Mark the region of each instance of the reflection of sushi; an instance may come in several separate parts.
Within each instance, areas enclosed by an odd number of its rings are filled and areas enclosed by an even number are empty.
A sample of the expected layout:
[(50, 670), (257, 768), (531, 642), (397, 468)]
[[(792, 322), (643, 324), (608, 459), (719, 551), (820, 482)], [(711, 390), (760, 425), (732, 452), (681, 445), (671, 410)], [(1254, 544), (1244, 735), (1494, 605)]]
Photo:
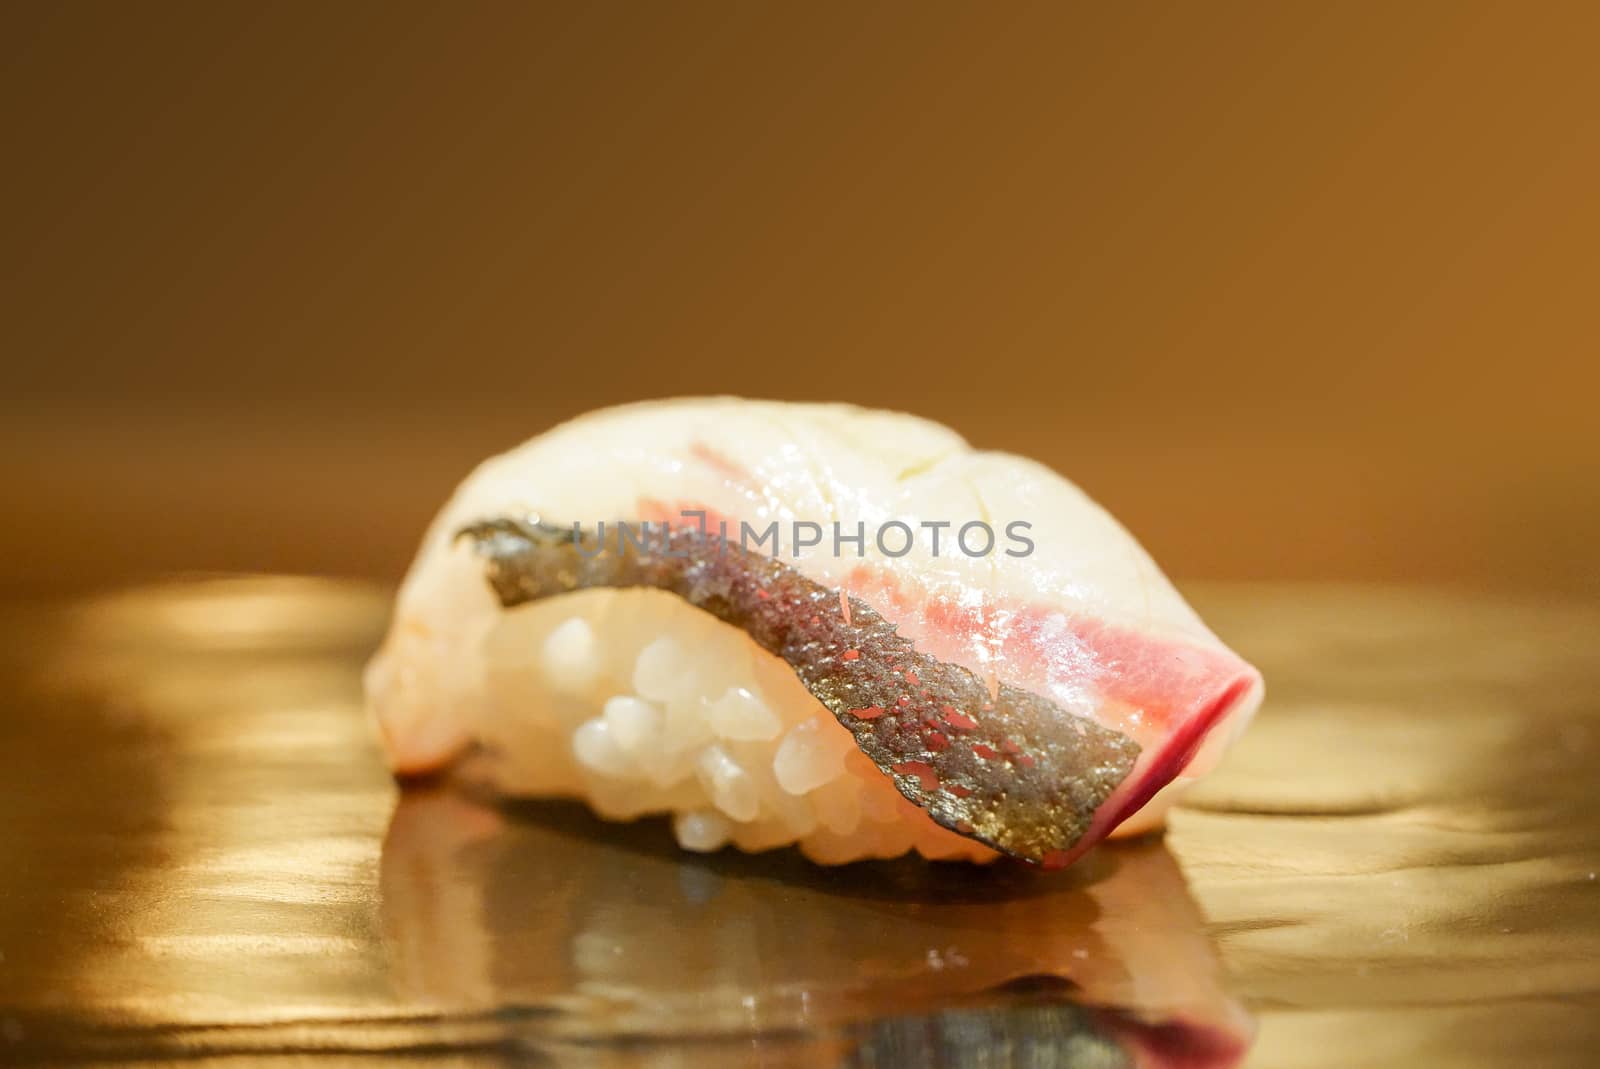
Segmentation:
[(1176, 860), (1159, 844), (1127, 844), (1064, 874), (963, 866), (942, 873), (904, 861), (857, 865), (845, 881), (788, 856), (696, 858), (673, 852), (654, 829), (597, 825), (562, 801), (511, 806), (512, 819), (475, 803), (467, 792), (424, 788), (407, 792), (395, 808), (381, 852), (381, 915), (397, 993), (453, 1022), (503, 1028), (558, 1064), (605, 1064), (598, 1041), (621, 1034), (652, 1039), (615, 1058), (618, 1065), (1018, 1065), (1137, 1066), (1146, 1069), (1220, 1069), (1240, 1061), (1254, 1024), (1222, 985), (1222, 970)]
[(1260, 677), (1205, 628), (1128, 534), (1070, 483), (1023, 458), (973, 451), (949, 430), (908, 416), (843, 407), (706, 400), (639, 405), (592, 413), (480, 467), (437, 519), (401, 592), (392, 631), (368, 675), (369, 694), (393, 766), (402, 773), (432, 770), (474, 745), (511, 793), (579, 795), (609, 818), (670, 811), (684, 847), (761, 849), (797, 842), (809, 857), (829, 863), (917, 850), (930, 857), (988, 858), (992, 848), (1047, 865), (1065, 864), (1114, 829), (1136, 832), (1158, 824), (1175, 788), (1206, 770), (1259, 704)]

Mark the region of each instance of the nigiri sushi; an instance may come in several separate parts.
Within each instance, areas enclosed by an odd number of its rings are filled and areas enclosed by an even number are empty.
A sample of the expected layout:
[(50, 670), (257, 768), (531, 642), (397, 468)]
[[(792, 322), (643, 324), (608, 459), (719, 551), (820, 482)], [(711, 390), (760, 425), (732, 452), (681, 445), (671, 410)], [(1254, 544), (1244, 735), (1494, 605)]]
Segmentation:
[(795, 846), (820, 864), (918, 852), (931, 859), (989, 860), (1002, 853), (1050, 868), (1070, 863), (1103, 838), (1157, 828), (1177, 792), (1210, 769), (1260, 705), (1261, 675), (1213, 636), (1127, 531), (1065, 478), (1024, 457), (974, 450), (951, 429), (908, 415), (846, 406), (715, 399), (651, 402), (606, 409), (572, 420), (477, 468), (436, 518), (400, 591), (389, 633), (365, 675), (369, 705), (390, 765), (400, 775), (428, 773), (465, 758), (509, 795), (575, 795), (609, 819), (669, 814), (679, 845), (697, 851)]

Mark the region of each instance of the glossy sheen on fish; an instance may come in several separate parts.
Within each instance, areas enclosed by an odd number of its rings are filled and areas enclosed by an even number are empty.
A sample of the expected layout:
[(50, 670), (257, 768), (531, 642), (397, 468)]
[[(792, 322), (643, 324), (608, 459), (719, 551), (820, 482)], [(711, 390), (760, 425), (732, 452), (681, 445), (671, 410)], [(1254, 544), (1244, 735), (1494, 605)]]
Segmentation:
[(664, 525), (647, 552), (626, 552), (599, 532), (569, 525), (499, 518), (463, 528), (486, 563), (487, 578), (504, 608), (577, 590), (599, 587), (648, 587), (667, 591), (745, 632), (762, 648), (782, 658), (903, 795), (928, 811), (939, 824), (1019, 858), (1049, 864), (1064, 857), (1090, 827), (1094, 814), (1133, 767), (1139, 746), (1126, 736), (1065, 712), (1047, 698), (1003, 683), (994, 695), (971, 670), (924, 654), (865, 602), (820, 585), (783, 562), (689, 527)]

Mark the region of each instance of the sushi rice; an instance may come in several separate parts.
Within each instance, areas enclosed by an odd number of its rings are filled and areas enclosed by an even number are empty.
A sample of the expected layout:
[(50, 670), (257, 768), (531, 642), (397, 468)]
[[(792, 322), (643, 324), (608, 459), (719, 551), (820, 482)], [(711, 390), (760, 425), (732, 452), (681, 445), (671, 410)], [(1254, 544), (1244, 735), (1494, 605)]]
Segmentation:
[(754, 646), (744, 633), (662, 591), (588, 590), (502, 612), (485, 638), (484, 684), (471, 727), (496, 784), (511, 795), (580, 795), (600, 816), (617, 821), (670, 813), (674, 835), (683, 849), (706, 852), (731, 843), (747, 852), (794, 845), (819, 864), (898, 856), (912, 849), (930, 859), (992, 860), (996, 852), (940, 826), (902, 795), (780, 659)]

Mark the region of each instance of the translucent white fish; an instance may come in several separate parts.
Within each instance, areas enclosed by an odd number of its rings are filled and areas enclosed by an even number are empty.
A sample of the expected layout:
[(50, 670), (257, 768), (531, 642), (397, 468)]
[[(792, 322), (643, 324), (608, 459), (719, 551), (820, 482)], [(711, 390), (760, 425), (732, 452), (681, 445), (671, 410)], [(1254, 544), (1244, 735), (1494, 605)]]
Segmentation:
[(972, 449), (951, 430), (913, 416), (841, 406), (721, 399), (656, 402), (603, 410), (567, 423), (478, 468), (437, 517), (400, 592), (390, 635), (367, 673), (368, 698), (395, 771), (426, 773), (474, 749), (508, 792), (581, 796), (605, 817), (669, 813), (684, 848), (799, 846), (812, 858), (829, 863), (917, 850), (930, 857), (990, 858), (993, 848), (1051, 866), (1068, 863), (1102, 838), (1158, 827), (1177, 790), (1206, 772), (1259, 706), (1262, 678), (1206, 628), (1128, 532), (1066, 479), (1029, 459)]

